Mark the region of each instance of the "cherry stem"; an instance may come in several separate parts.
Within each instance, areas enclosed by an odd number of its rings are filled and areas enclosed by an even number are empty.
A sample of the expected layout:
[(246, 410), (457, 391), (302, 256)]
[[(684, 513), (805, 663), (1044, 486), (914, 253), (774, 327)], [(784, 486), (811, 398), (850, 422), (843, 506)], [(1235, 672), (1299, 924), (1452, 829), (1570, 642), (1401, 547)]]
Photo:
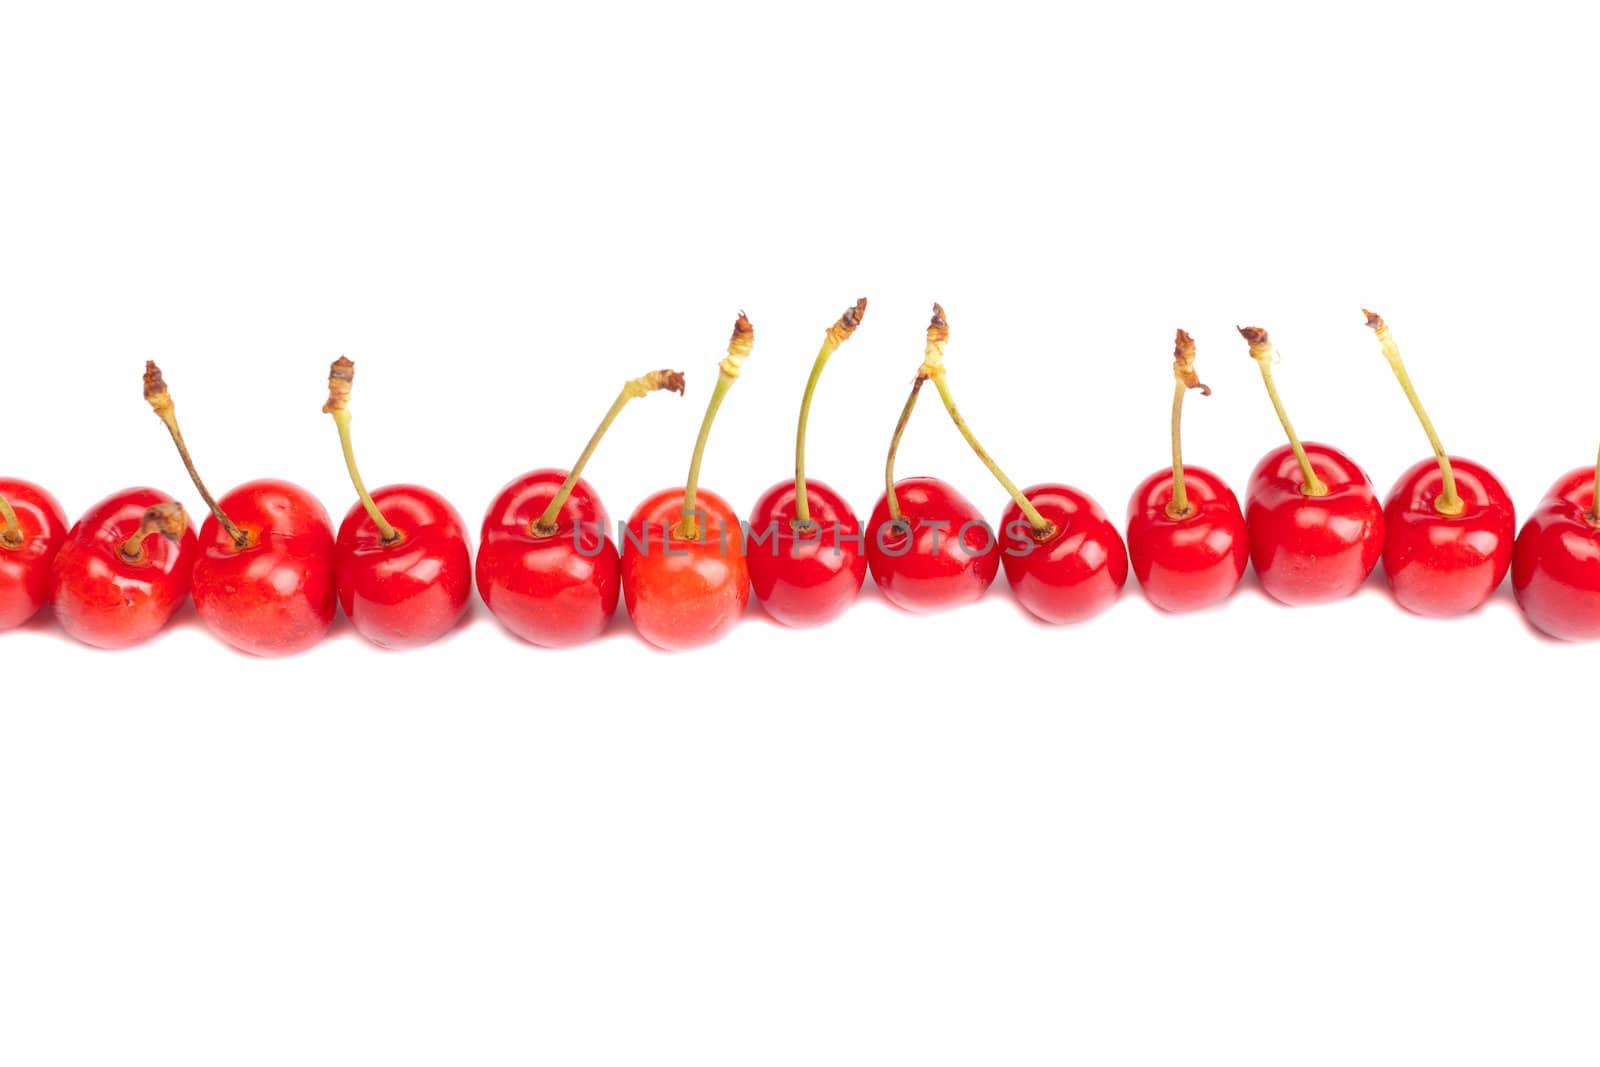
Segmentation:
[(21, 547), (24, 542), (24, 538), (21, 527), (15, 512), (9, 502), (4, 495), (0, 493), (0, 545), (13, 549)]
[(685, 540), (698, 541), (700, 532), (695, 511), (699, 475), (705, 449), (713, 422), (727, 392), (738, 379), (743, 363), (753, 347), (753, 327), (742, 311), (736, 321), (727, 351), (727, 356), (719, 365), (719, 376), (709, 401), (696, 442), (685, 486), (683, 506), (679, 522), (675, 524), (671, 532), (673, 536)]
[(1266, 331), (1257, 327), (1238, 327), (1239, 331), (1248, 343), (1250, 355), (1258, 364), (1267, 392), (1300, 466), (1303, 479), (1300, 491), (1307, 496), (1327, 496), (1328, 488), (1316, 474), (1302, 444), (1295, 432), (1276, 388), (1271, 369), (1273, 348)]
[(400, 540), (403, 536), (383, 515), (368, 491), (360, 474), (355, 457), (350, 429), (351, 417), (348, 406), (355, 368), (354, 362), (342, 356), (331, 364), (328, 381), (329, 397), (322, 410), (334, 418), (346, 466), (354, 487), (364, 508), (376, 526), (383, 544), (390, 545)]
[(683, 373), (669, 370), (658, 370), (625, 383), (616, 399), (597, 427), (564, 481), (544, 511), (531, 527), (536, 536), (551, 536), (557, 532), (559, 515), (585, 468), (610, 426), (630, 400), (663, 389), (683, 395), (685, 383)]
[(136, 532), (119, 545), (119, 555), (127, 563), (141, 563), (145, 558), (145, 543), (151, 536), (160, 535), (172, 542), (179, 541), (188, 528), (188, 516), (180, 504), (174, 501), (151, 506), (144, 513), (140, 526)]
[(1387, 323), (1376, 313), (1363, 309), (1367, 326), (1373, 330), (1382, 348), (1383, 353), (1419, 420), (1430, 442), (1441, 473), (1443, 484), (1442, 491), (1433, 503), (1435, 510), (1445, 517), (1459, 516), (1466, 508), (1459, 496), (1450, 460), (1430, 419), (1426, 412), (1410, 379)]
[(904, 522), (899, 506), (895, 484), (894, 469), (899, 444), (913, 412), (921, 389), (926, 379), (919, 375), (913, 382), (911, 390), (900, 415), (888, 451), (885, 470), (886, 498), (890, 518), (895, 525)]
[(829, 330), (814, 363), (804, 391), (797, 425), (795, 471), (796, 501), (796, 525), (803, 528), (810, 526), (811, 522), (805, 475), (805, 441), (809, 412), (814, 393), (827, 362), (840, 345), (850, 338), (864, 316), (867, 303), (866, 298), (860, 298), (852, 308), (846, 310)]
[(1597, 457), (1596, 471), (1591, 506), (1588, 513), (1589, 517), (1594, 524), (1600, 525), (1600, 457)]
[(1174, 483), (1173, 496), (1166, 509), (1167, 516), (1174, 519), (1182, 519), (1190, 514), (1182, 457), (1181, 440), (1181, 415), (1185, 393), (1192, 388), (1199, 388), (1203, 395), (1210, 396), (1211, 389), (1199, 381), (1194, 369), (1195, 347), (1193, 340), (1184, 330), (1178, 329), (1176, 335), (1174, 357), (1174, 370), (1175, 384), (1171, 420), (1172, 461)]
[(943, 354), (948, 336), (948, 326), (941, 306), (935, 303), (933, 316), (928, 329), (924, 362), (918, 376), (929, 378), (934, 382), (944, 406), (957, 428), (979, 459), (1013, 499), (1030, 523), (1034, 537), (1039, 540), (1046, 540), (1056, 532), (1055, 524), (1042, 516), (1015, 484), (1001, 469), (982, 446), (959, 412), (947, 385)]
[(147, 361), (144, 378), (144, 397), (167, 428), (192, 481), (208, 508), (238, 549), (247, 548), (251, 542), (249, 536), (224, 513), (201, 479), (185, 444), (175, 412), (175, 407), (158, 366), (152, 361)]

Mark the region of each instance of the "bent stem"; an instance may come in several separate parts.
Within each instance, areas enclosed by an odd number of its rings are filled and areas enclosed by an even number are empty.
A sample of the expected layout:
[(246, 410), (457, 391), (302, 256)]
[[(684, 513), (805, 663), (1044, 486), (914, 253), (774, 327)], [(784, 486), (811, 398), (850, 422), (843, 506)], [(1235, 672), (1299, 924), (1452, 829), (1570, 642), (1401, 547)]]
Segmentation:
[(895, 485), (894, 471), (896, 456), (900, 442), (916, 404), (920, 391), (926, 379), (919, 374), (912, 384), (911, 390), (900, 415), (888, 450), (885, 469), (886, 499), (892, 523), (899, 525), (903, 522), (903, 516), (900, 510)]
[(813, 395), (828, 360), (841, 344), (851, 337), (864, 316), (867, 304), (866, 298), (860, 298), (852, 308), (846, 310), (829, 330), (814, 363), (804, 391), (797, 425), (795, 471), (796, 499), (796, 526), (809, 529), (811, 523), (804, 465), (806, 430)]
[(354, 362), (342, 356), (331, 365), (328, 379), (329, 397), (322, 410), (334, 418), (346, 466), (354, 487), (364, 508), (376, 526), (383, 544), (389, 545), (401, 540), (402, 534), (386, 520), (365, 486), (355, 459), (350, 429), (351, 416), (348, 410), (348, 401), (353, 382)]
[(557, 519), (583, 471), (608, 429), (629, 401), (663, 389), (683, 395), (685, 386), (684, 374), (669, 370), (658, 370), (627, 382), (601, 421), (555, 495), (531, 528), (536, 536), (550, 536), (557, 532)]
[(145, 557), (145, 543), (149, 537), (159, 534), (172, 542), (179, 542), (188, 527), (188, 516), (180, 504), (174, 501), (152, 506), (145, 511), (138, 529), (128, 538), (119, 545), (118, 552), (122, 560), (129, 563), (141, 563)]
[(1373, 330), (1382, 348), (1383, 353), (1419, 420), (1430, 442), (1441, 473), (1443, 484), (1442, 492), (1433, 503), (1435, 510), (1445, 517), (1459, 516), (1465, 509), (1464, 501), (1459, 497), (1451, 463), (1410, 379), (1388, 325), (1378, 314), (1362, 308), (1366, 321), (1366, 325)]
[(11, 505), (4, 495), (0, 493), (0, 545), (14, 549), (20, 547), (24, 542), (24, 537), (16, 514)]
[(1175, 384), (1171, 420), (1172, 463), (1174, 482), (1173, 496), (1166, 509), (1169, 518), (1180, 519), (1190, 514), (1183, 466), (1181, 444), (1181, 416), (1184, 397), (1189, 388), (1199, 388), (1206, 397), (1211, 393), (1210, 388), (1199, 381), (1194, 369), (1195, 345), (1192, 337), (1180, 328), (1176, 334), (1174, 356), (1174, 370)]
[(941, 306), (936, 303), (928, 331), (924, 362), (918, 376), (932, 380), (949, 415), (975, 454), (1013, 499), (1029, 522), (1036, 540), (1046, 540), (1056, 533), (1055, 524), (1042, 516), (1021, 491), (1002, 470), (982, 446), (957, 409), (946, 381), (945, 369), (942, 362), (944, 349), (948, 338), (948, 326)]
[(144, 398), (166, 427), (193, 483), (212, 514), (237, 548), (247, 548), (250, 543), (250, 537), (224, 513), (201, 479), (185, 444), (175, 412), (175, 407), (158, 366), (152, 361), (147, 361), (143, 382)]
[(753, 327), (742, 311), (736, 321), (725, 359), (719, 365), (719, 377), (709, 401), (696, 442), (685, 486), (684, 500), (680, 518), (671, 531), (672, 536), (682, 539), (698, 541), (700, 533), (695, 511), (699, 475), (705, 449), (713, 422), (726, 394), (738, 378), (744, 361), (749, 355), (753, 345)]
[(1257, 327), (1236, 327), (1249, 345), (1249, 353), (1258, 365), (1270, 399), (1299, 464), (1303, 479), (1300, 492), (1310, 496), (1327, 496), (1328, 488), (1315, 473), (1303, 446), (1295, 432), (1277, 391), (1271, 369), (1273, 347), (1265, 330)]

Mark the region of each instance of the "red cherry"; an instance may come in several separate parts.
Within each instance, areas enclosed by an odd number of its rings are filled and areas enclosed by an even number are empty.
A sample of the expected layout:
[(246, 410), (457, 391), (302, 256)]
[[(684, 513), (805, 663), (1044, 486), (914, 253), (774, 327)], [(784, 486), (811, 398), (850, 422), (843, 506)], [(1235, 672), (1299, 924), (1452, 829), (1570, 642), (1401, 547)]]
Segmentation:
[(211, 631), (236, 648), (258, 656), (281, 656), (302, 652), (318, 643), (332, 623), (335, 609), (334, 539), (328, 512), (308, 491), (282, 480), (259, 480), (240, 486), (217, 501), (219, 507), (245, 535), (245, 543), (237, 544), (213, 515), (205, 520), (199, 535), (200, 554), (193, 568), (193, 595), (198, 613)]
[(679, 533), (686, 493), (681, 489), (666, 489), (651, 495), (638, 506), (628, 521), (621, 558), (621, 575), (625, 605), (639, 634), (660, 648), (677, 651), (710, 644), (726, 636), (741, 618), (749, 597), (749, 576), (738, 516), (724, 499), (706, 489), (696, 491), (696, 537), (688, 538)]
[(996, 537), (979, 510), (949, 484), (931, 477), (912, 477), (894, 483), (902, 519), (892, 519), (887, 493), (879, 498), (867, 525), (866, 555), (875, 583), (890, 602), (905, 610), (922, 613), (944, 610), (979, 600), (999, 571), (1000, 557)]
[(684, 489), (659, 490), (640, 504), (629, 519), (620, 563), (624, 602), (639, 634), (652, 643), (667, 650), (682, 650), (721, 640), (737, 623), (749, 599), (749, 575), (739, 518), (724, 499), (697, 486), (709, 433), (723, 399), (736, 380), (753, 346), (753, 327), (741, 311), (700, 427)]
[(346, 514), (336, 538), (334, 563), (339, 603), (357, 631), (377, 645), (391, 649), (427, 645), (451, 630), (464, 614), (472, 585), (472, 564), (464, 524), (458, 512), (436, 492), (418, 486), (400, 485), (379, 488), (371, 498), (400, 536), (387, 542), (363, 504), (357, 501)]
[(1554, 484), (1525, 523), (1515, 543), (1511, 583), (1518, 603), (1528, 620), (1542, 632), (1562, 640), (1577, 641), (1600, 639), (1600, 519), (1596, 519), (1596, 467), (1586, 467), (1571, 471)]
[(470, 551), (461, 517), (444, 498), (430, 490), (412, 485), (389, 486), (369, 495), (356, 464), (350, 430), (351, 417), (348, 406), (355, 370), (354, 362), (341, 356), (330, 367), (328, 400), (323, 409), (335, 421), (344, 457), (358, 500), (342, 521), (335, 547), (335, 575), (338, 600), (358, 633), (383, 648), (404, 648), (428, 644), (447, 633), (463, 617), (472, 585)]
[(1457, 515), (1441, 515), (1436, 506), (1443, 489), (1443, 478), (1436, 459), (1422, 460), (1402, 475), (1389, 494), (1385, 506), (1385, 537), (1382, 558), (1386, 578), (1397, 602), (1410, 611), (1425, 616), (1447, 616), (1469, 612), (1485, 602), (1503, 580), (1511, 564), (1516, 527), (1512, 501), (1501, 483), (1483, 466), (1451, 456), (1452, 473), (1463, 510)]
[(1189, 510), (1181, 517), (1173, 517), (1168, 510), (1173, 498), (1173, 477), (1170, 470), (1157, 471), (1140, 484), (1133, 494), (1128, 507), (1127, 547), (1133, 570), (1147, 599), (1163, 610), (1177, 612), (1202, 609), (1227, 600), (1239, 583), (1249, 562), (1249, 540), (1245, 520), (1233, 491), (1220, 476), (1202, 467), (1184, 465)]
[(150, 488), (133, 488), (111, 495), (88, 510), (70, 532), (54, 562), (51, 574), (51, 600), (57, 621), (69, 635), (91, 646), (113, 650), (141, 643), (158, 633), (188, 598), (197, 540), (180, 505), (167, 495)]
[(1432, 445), (1434, 458), (1416, 464), (1399, 479), (1386, 499), (1383, 559), (1386, 577), (1397, 602), (1410, 611), (1425, 616), (1447, 616), (1469, 612), (1484, 602), (1501, 583), (1510, 564), (1515, 527), (1514, 509), (1508, 494), (1495, 477), (1480, 465), (1448, 456), (1413, 386), (1392, 333), (1382, 317), (1363, 308), (1367, 326), (1373, 330), (1386, 359)]
[(1255, 468), (1247, 487), (1246, 515), (1252, 562), (1264, 589), (1275, 598), (1290, 605), (1308, 605), (1340, 599), (1354, 593), (1371, 573), (1382, 551), (1384, 528), (1383, 513), (1367, 474), (1345, 454), (1329, 446), (1299, 441), (1278, 395), (1271, 368), (1275, 353), (1266, 331), (1256, 327), (1238, 327), (1258, 365), (1265, 386), (1289, 443), (1268, 453)]
[(239, 650), (262, 656), (288, 655), (305, 650), (318, 642), (331, 624), (335, 610), (334, 537), (327, 511), (308, 491), (285, 481), (259, 480), (238, 487), (218, 501), (214, 500), (198, 475), (181, 434), (173, 403), (159, 368), (147, 360), (144, 381), (144, 397), (166, 427), (197, 489), (211, 511), (198, 536), (199, 555), (192, 570), (192, 591), (198, 614), (212, 632)]
[(1289, 605), (1308, 605), (1338, 600), (1353, 594), (1371, 573), (1382, 551), (1384, 535), (1383, 513), (1369, 479), (1352, 459), (1330, 446), (1305, 441), (1304, 450), (1321, 482), (1328, 488), (1325, 495), (1315, 496), (1302, 492), (1303, 476), (1294, 450), (1284, 445), (1266, 454), (1252, 474), (1247, 489), (1246, 517), (1252, 561), (1264, 589), (1275, 598)]
[(483, 521), (476, 567), (477, 590), (487, 607), (506, 628), (526, 641), (550, 647), (574, 645), (594, 639), (604, 631), (614, 613), (620, 590), (620, 564), (617, 549), (610, 536), (611, 519), (588, 483), (579, 477), (560, 509), (553, 532), (537, 534), (534, 527), (569, 475), (565, 470), (548, 468), (529, 472), (509, 483), (492, 502)]
[(749, 519), (750, 538), (747, 560), (753, 590), (770, 616), (791, 627), (817, 626), (841, 615), (857, 597), (868, 568), (860, 522), (846, 501), (823, 482), (808, 479), (810, 525), (798, 524), (795, 506), (795, 482), (789, 481), (772, 486), (758, 500)]
[(1174, 612), (1200, 609), (1221, 602), (1233, 593), (1248, 564), (1248, 536), (1243, 515), (1232, 490), (1221, 477), (1203, 468), (1187, 466), (1182, 462), (1180, 434), (1182, 403), (1189, 389), (1198, 388), (1207, 396), (1211, 390), (1200, 382), (1194, 369), (1195, 347), (1192, 338), (1181, 328), (1176, 335), (1172, 429), (1173, 466), (1150, 476), (1135, 489), (1128, 506), (1127, 547), (1135, 573), (1148, 600), (1161, 609)]
[(1102, 612), (1117, 599), (1128, 574), (1128, 556), (1118, 529), (1090, 497), (1069, 486), (1047, 483), (1026, 488), (1022, 494), (1053, 528), (1042, 540), (1034, 535), (1029, 519), (1015, 500), (1007, 507), (1001, 519), (1001, 561), (1015, 596), (1026, 609), (1043, 621), (1060, 624), (1082, 621)]
[(827, 332), (804, 391), (797, 430), (795, 478), (770, 487), (758, 500), (750, 515), (749, 569), (754, 592), (772, 618), (792, 627), (819, 625), (840, 615), (860, 593), (867, 567), (858, 520), (846, 501), (824, 483), (806, 479), (804, 472), (806, 427), (812, 397), (826, 363), (839, 346), (851, 337), (864, 316), (867, 302), (864, 297), (842, 315)]
[(61, 506), (49, 492), (36, 484), (18, 479), (0, 478), (0, 629), (14, 628), (30, 620), (48, 599), (51, 564), (67, 535), (67, 521)]
[(621, 583), (619, 554), (610, 536), (610, 519), (592, 488), (580, 475), (612, 422), (630, 400), (660, 390), (684, 393), (684, 375), (661, 369), (626, 383), (570, 472), (551, 468), (529, 472), (505, 487), (484, 516), (477, 570), (477, 588), (486, 605), (510, 631), (529, 642), (554, 647), (578, 644), (601, 635), (614, 614)]

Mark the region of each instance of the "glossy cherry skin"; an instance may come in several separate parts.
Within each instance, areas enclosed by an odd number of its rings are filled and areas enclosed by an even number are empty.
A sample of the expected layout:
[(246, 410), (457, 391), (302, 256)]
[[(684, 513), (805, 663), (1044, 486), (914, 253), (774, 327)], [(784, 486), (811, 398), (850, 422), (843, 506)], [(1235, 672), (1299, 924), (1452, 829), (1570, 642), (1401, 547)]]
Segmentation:
[(464, 614), (472, 587), (471, 557), (464, 524), (458, 512), (436, 492), (414, 485), (395, 485), (378, 489), (370, 495), (381, 513), (400, 535), (394, 543), (385, 544), (377, 527), (359, 499), (341, 522), (335, 544), (335, 578), (339, 603), (357, 631), (378, 646), (395, 649), (427, 645), (451, 630)]
[(1275, 598), (1289, 605), (1308, 605), (1338, 600), (1353, 594), (1371, 573), (1382, 551), (1384, 536), (1384, 512), (1364, 471), (1345, 454), (1329, 446), (1306, 441), (1304, 446), (1314, 471), (1329, 489), (1325, 496), (1311, 496), (1302, 492), (1303, 477), (1294, 453), (1287, 444), (1268, 453), (1253, 472), (1247, 488), (1246, 520), (1252, 561), (1264, 590)]
[(1249, 539), (1245, 519), (1235, 494), (1220, 476), (1202, 467), (1184, 466), (1189, 512), (1181, 518), (1172, 518), (1166, 511), (1173, 498), (1174, 481), (1171, 469), (1160, 470), (1143, 481), (1132, 494), (1127, 513), (1127, 546), (1132, 568), (1148, 601), (1164, 611), (1179, 612), (1203, 609), (1228, 599), (1239, 583), (1249, 562)]
[(997, 576), (1000, 564), (998, 540), (976, 507), (946, 482), (930, 477), (913, 477), (896, 481), (895, 489), (904, 524), (899, 526), (890, 519), (887, 494), (881, 495), (869, 519), (866, 534), (866, 555), (875, 583), (890, 602), (905, 610), (920, 613), (940, 611), (979, 600)]
[(138, 561), (124, 559), (120, 547), (139, 531), (146, 511), (153, 506), (173, 503), (173, 496), (143, 487), (124, 490), (97, 503), (74, 525), (52, 565), (51, 600), (56, 620), (66, 633), (85, 644), (104, 649), (122, 648), (143, 642), (159, 632), (188, 597), (198, 545), (193, 528), (186, 528), (176, 543), (158, 534), (145, 538)]
[(1391, 490), (1385, 505), (1385, 537), (1382, 559), (1385, 575), (1396, 601), (1409, 611), (1423, 616), (1442, 617), (1470, 612), (1486, 601), (1503, 580), (1511, 564), (1516, 529), (1513, 502), (1504, 487), (1487, 469), (1472, 461), (1451, 457), (1451, 465), (1464, 510), (1459, 516), (1442, 516), (1434, 505), (1444, 486), (1436, 458), (1423, 459), (1403, 474)]
[(556, 533), (539, 536), (532, 529), (569, 474), (565, 469), (547, 468), (526, 473), (508, 484), (490, 506), (483, 521), (476, 570), (478, 594), (500, 623), (520, 638), (547, 647), (564, 647), (596, 639), (606, 628), (614, 614), (621, 587), (619, 554), (610, 535), (610, 517), (590, 485), (580, 477), (558, 514)]
[(199, 535), (199, 552), (192, 575), (193, 596), (199, 616), (212, 632), (237, 649), (259, 656), (283, 656), (305, 651), (322, 639), (335, 614), (334, 537), (327, 512), (311, 493), (286, 481), (266, 479), (243, 484), (217, 501), (225, 514), (249, 536), (249, 545), (239, 548), (212, 515), (205, 520)]
[(772, 486), (759, 498), (750, 515), (747, 558), (753, 591), (769, 615), (788, 627), (818, 626), (842, 614), (858, 595), (868, 569), (859, 521), (845, 499), (823, 482), (807, 479), (807, 500), (813, 528), (797, 530), (795, 524), (795, 483), (792, 479)]
[(50, 493), (34, 483), (18, 479), (0, 478), (0, 491), (15, 511), (22, 535), (22, 545), (14, 547), (0, 539), (0, 630), (16, 627), (26, 622), (36, 614), (48, 599), (51, 565), (67, 534), (68, 524), (61, 506)]
[(684, 497), (682, 488), (657, 491), (640, 504), (629, 519), (621, 557), (623, 599), (637, 631), (650, 643), (668, 650), (683, 650), (715, 642), (731, 631), (743, 613), (749, 597), (749, 576), (739, 518), (725, 499), (704, 489), (698, 490), (699, 538), (693, 541), (670, 535), (680, 518)]
[(1056, 526), (1054, 534), (1042, 542), (1032, 536), (1030, 523), (1014, 500), (1003, 513), (999, 533), (1002, 565), (1017, 601), (1040, 620), (1060, 624), (1082, 621), (1101, 613), (1117, 599), (1128, 575), (1128, 555), (1118, 529), (1091, 498), (1070, 486), (1046, 483), (1023, 489), (1023, 494), (1044, 518)]
[(1555, 483), (1528, 519), (1515, 542), (1511, 581), (1518, 604), (1531, 624), (1548, 635), (1570, 641), (1600, 639), (1600, 528), (1589, 517), (1594, 505), (1594, 467), (1574, 469)]

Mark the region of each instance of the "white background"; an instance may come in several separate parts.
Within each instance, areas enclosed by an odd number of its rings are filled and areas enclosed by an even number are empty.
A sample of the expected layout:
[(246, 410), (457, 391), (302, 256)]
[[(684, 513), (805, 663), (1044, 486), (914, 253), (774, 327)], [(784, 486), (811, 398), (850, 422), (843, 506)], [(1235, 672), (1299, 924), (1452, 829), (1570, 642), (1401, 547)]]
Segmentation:
[[(369, 483), (416, 481), (444, 490), (475, 526), (499, 485), (526, 468), (569, 463), (623, 379), (662, 365), (688, 372), (689, 398), (652, 397), (629, 408), (590, 470), (616, 518), (651, 489), (678, 483), (735, 312), (750, 312), (757, 347), (715, 430), (703, 482), (743, 507), (790, 470), (793, 412), (823, 329), (860, 294), (872, 308), (818, 392), (809, 468), (868, 513), (932, 299), (949, 310), (949, 380), (975, 430), (1018, 482), (1070, 481), (1120, 518), (1134, 483), (1165, 462), (1172, 330), (1190, 329), (1212, 398), (1190, 397), (1186, 454), (1242, 486), (1255, 459), (1282, 439), (1234, 324), (1265, 325), (1281, 346), (1280, 385), (1300, 431), (1355, 455), (1382, 490), (1427, 448), (1358, 310), (1387, 316), (1450, 450), (1490, 464), (1526, 514), (1557, 475), (1592, 459), (1597, 217), (1591, 44), (1557, 5), (1336, 8), (1100, 5), (1080, 11), (995, 5), (666, 5), (9, 5), (0, 18), (0, 318), (5, 472), (46, 483), (74, 516), (112, 489), (149, 482), (198, 503), (137, 385), (145, 357), (161, 359), (199, 463), (217, 490), (266, 474), (307, 484), (340, 516), (352, 499), (322, 405), (327, 362), (356, 359), (355, 433)], [(938, 618), (907, 617), (871, 591), (838, 625), (790, 633), (758, 611), (716, 649), (671, 657), (642, 647), (623, 618), (594, 646), (553, 654), (508, 639), (482, 610), (439, 646), (400, 655), (373, 651), (341, 619), (324, 645), (290, 662), (249, 661), (222, 648), (188, 613), (149, 647), (112, 655), (74, 646), (43, 620), (0, 641), (0, 1063), (1030, 1064), (1593, 1064), (1600, 985), (1599, 729), (1592, 648), (1556, 646), (1526, 629), (1506, 589), (1473, 617), (1444, 623), (1406, 616), (1375, 580), (1351, 602), (1290, 611), (1247, 585), (1220, 611), (1163, 617), (1131, 586), (1107, 615), (1070, 630), (1030, 623), (1000, 583), (980, 605)], [(997, 517), (1004, 496), (927, 402), (908, 432), (900, 472), (945, 475)]]

